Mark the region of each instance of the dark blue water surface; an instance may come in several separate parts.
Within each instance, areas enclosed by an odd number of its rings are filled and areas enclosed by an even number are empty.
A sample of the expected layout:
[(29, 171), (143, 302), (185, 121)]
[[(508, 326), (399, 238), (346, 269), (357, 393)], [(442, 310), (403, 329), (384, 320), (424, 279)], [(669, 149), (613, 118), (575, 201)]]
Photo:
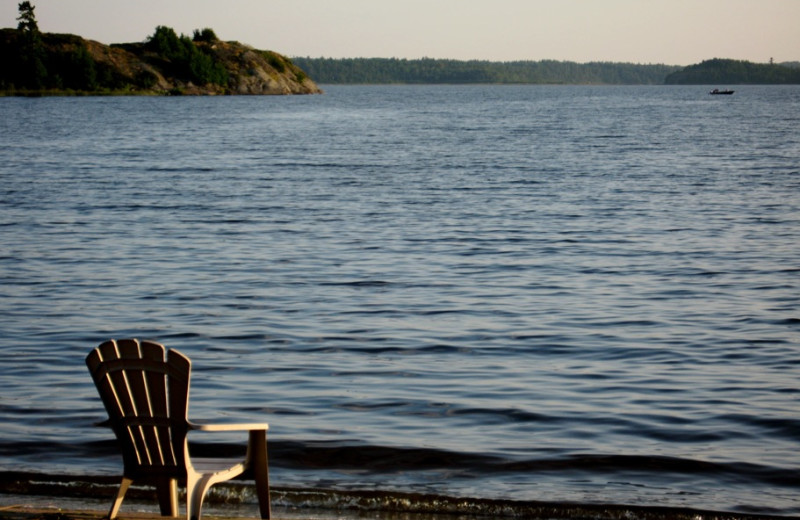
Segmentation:
[[(108, 338), (147, 337), (184, 351), (194, 362), (191, 418), (269, 421), (273, 486), (311, 489), (425, 493), (431, 496), (701, 508), (741, 512), (800, 515), (800, 87), (740, 87), (734, 96), (708, 96), (706, 87), (354, 86), (328, 88), (322, 96), (294, 97), (0, 99), (0, 470), (75, 475), (117, 475), (122, 467), (107, 431), (91, 426), (104, 412), (82, 361), (90, 349)], [(198, 438), (198, 449), (227, 451), (240, 437)]]

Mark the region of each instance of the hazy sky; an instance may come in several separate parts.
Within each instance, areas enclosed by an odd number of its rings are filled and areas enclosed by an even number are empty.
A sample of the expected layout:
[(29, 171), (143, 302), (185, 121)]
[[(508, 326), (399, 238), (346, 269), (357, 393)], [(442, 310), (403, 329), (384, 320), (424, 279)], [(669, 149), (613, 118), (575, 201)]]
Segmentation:
[[(237, 41), (290, 56), (486, 59), (498, 61), (551, 59), (577, 61), (612, 61), (688, 65), (713, 57), (743, 59), (758, 62), (800, 60), (800, 0), (124, 0), (32, 0), (41, 31), (73, 33), (105, 43), (143, 41), (159, 24), (190, 35), (194, 29), (211, 27), (221, 39)], [(0, 27), (17, 27), (18, 0), (0, 0)]]

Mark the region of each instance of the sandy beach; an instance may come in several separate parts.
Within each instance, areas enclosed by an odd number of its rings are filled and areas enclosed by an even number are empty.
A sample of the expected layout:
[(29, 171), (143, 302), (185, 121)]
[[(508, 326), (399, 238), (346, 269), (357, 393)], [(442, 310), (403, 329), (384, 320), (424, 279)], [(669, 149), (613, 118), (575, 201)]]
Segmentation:
[[(272, 518), (284, 520), (422, 520), (510, 518), (561, 520), (585, 519), (606, 520), (786, 520), (798, 517), (738, 514), (726, 512), (654, 507), (648, 507), (632, 509), (622, 505), (575, 505), (571, 506), (542, 504), (536, 508), (527, 510), (522, 514), (501, 514), (485, 515), (426, 513), (415, 513), (396, 511), (330, 510), (315, 510), (274, 508)], [(26, 500), (16, 504), (0, 505), (0, 520), (101, 520), (107, 517), (107, 511), (83, 506), (77, 503), (70, 505), (68, 499), (64, 501), (64, 508), (57, 505), (63, 501), (57, 498), (51, 505), (43, 505), (44, 498), (32, 500), (28, 497), (18, 497)], [(252, 520), (258, 518), (257, 510), (233, 506), (229, 508), (222, 507), (210, 508), (202, 514), (205, 520)], [(164, 518), (148, 506), (137, 506), (120, 512), (118, 520), (158, 520)], [(178, 518), (185, 518), (182, 512)]]
[[(338, 491), (331, 495), (332, 490), (273, 487), (271, 491), (272, 519), (291, 520), (451, 520), (484, 519), (488, 518), (560, 520), (586, 519), (601, 520), (785, 520), (799, 517), (742, 511), (733, 512), (714, 508), (707, 509), (672, 507), (654, 504), (587, 503), (544, 501), (482, 500), (408, 493), (387, 494), (381, 491), (365, 490)], [(99, 520), (106, 517), (116, 487), (117, 477), (83, 477), (17, 472), (0, 472), (0, 520)], [(259, 518), (257, 501), (241, 499), (252, 494), (220, 484), (223, 492), (208, 496), (202, 510), (202, 518), (232, 520)], [(162, 518), (151, 487), (131, 487), (118, 516), (119, 520), (153, 520)], [(179, 518), (185, 518), (185, 498), (179, 500)], [(242, 482), (235, 482), (232, 486), (248, 486)], [(322, 496), (328, 496), (327, 500), (318, 500)]]
[[(63, 510), (55, 507), (49, 508), (19, 505), (0, 507), (0, 517), (4, 520), (96, 520), (102, 519), (105, 514), (99, 511), (75, 510)], [(147, 519), (149, 520), (159, 518), (159, 515), (150, 513), (131, 513), (125, 515), (125, 518)]]
[[(64, 509), (56, 507), (47, 507), (24, 505), (11, 505), (0, 508), (0, 520), (99, 520), (107, 518), (107, 511), (83, 509)], [(346, 518), (342, 515), (306, 514), (301, 516), (289, 513), (285, 513), (278, 516), (273, 516), (274, 519), (309, 520), (318, 520), (338, 518)], [(124, 512), (117, 519), (122, 520), (159, 520), (163, 518), (157, 512)], [(203, 514), (202, 518), (208, 520), (253, 520), (258, 515), (248, 516), (224, 515), (217, 514)], [(363, 516), (354, 516), (350, 518), (366, 518)], [(185, 518), (182, 514), (179, 518)]]
[[(54, 505), (49, 506), (21, 503), (14, 505), (0, 506), (0, 520), (99, 520), (107, 518), (107, 510), (82, 508), (78, 506), (59, 507)], [(282, 511), (280, 515), (273, 515), (273, 519), (298, 520), (318, 520), (338, 518), (345, 518), (341, 515), (320, 513), (307, 513), (300, 515), (287, 511)], [(224, 514), (219, 511), (204, 513), (202, 518), (209, 520), (219, 519), (230, 520), (241, 520), (258, 518), (258, 514), (239, 516), (245, 514), (240, 510), (235, 510), (230, 514)], [(155, 520), (164, 518), (155, 511), (124, 511), (119, 515), (118, 520)], [(351, 518), (364, 518), (364, 516), (355, 516)], [(177, 518), (184, 518), (183, 514)]]
[[(464, 498), (449, 497), (429, 497), (413, 494), (397, 494), (392, 501), (378, 491), (361, 491), (339, 492), (337, 502), (322, 506), (311, 498), (324, 490), (306, 490), (276, 487), (271, 492), (272, 519), (291, 520), (461, 520), (489, 518), (567, 520), (579, 519), (608, 520), (783, 520), (799, 517), (718, 510), (606, 503), (526, 502), (499, 500), (476, 501)], [(106, 518), (113, 494), (113, 487), (103, 486), (114, 480), (110, 478), (80, 479), (24, 473), (0, 473), (0, 520), (100, 520)], [(203, 506), (202, 514), (204, 519), (234, 520), (259, 518), (257, 502), (211, 497)], [(161, 520), (157, 503), (150, 487), (132, 488), (119, 513), (118, 520)], [(185, 504), (182, 497), (179, 504), (179, 518), (185, 518)]]

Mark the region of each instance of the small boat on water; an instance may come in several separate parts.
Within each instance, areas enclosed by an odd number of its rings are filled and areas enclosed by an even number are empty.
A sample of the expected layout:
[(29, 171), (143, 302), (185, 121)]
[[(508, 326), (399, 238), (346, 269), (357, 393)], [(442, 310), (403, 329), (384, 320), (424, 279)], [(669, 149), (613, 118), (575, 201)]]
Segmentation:
[(717, 89), (715, 88), (709, 92), (709, 94), (714, 95), (731, 95), (736, 91), (732, 90), (723, 90)]

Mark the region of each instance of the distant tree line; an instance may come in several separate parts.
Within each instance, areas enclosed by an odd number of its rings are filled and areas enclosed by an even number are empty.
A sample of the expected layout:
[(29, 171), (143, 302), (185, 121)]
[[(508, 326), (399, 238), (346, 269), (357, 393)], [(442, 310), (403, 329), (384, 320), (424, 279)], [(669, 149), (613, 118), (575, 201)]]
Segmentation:
[(669, 75), (666, 79), (666, 84), (800, 84), (800, 71), (797, 67), (774, 64), (759, 64), (745, 61), (726, 59), (710, 59), (696, 65), (690, 66)]
[(436, 59), (360, 58), (344, 59), (296, 57), (291, 60), (318, 83), (325, 84), (580, 84), (663, 84), (666, 76), (680, 69), (678, 66), (599, 62), (581, 64), (556, 60), (502, 62), (480, 61), (467, 61)]

